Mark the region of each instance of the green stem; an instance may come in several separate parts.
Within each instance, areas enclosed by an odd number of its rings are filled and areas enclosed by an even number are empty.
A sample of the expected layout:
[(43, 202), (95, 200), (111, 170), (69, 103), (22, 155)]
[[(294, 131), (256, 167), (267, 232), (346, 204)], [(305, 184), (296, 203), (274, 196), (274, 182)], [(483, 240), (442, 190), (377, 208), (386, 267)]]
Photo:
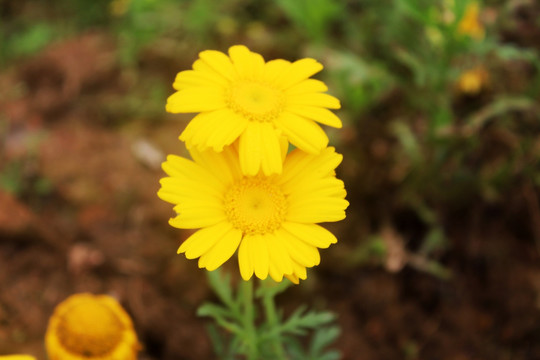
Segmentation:
[(255, 321), (253, 301), (253, 283), (250, 279), (249, 281), (242, 281), (241, 284), (242, 298), (244, 310), (243, 318), (245, 335), (245, 339), (247, 346), (247, 360), (258, 360), (257, 336), (255, 326)]
[[(263, 305), (265, 310), (267, 321), (269, 326), (272, 330), (276, 329), (279, 325), (279, 320), (277, 315), (275, 303), (274, 298), (275, 294), (270, 292), (264, 292), (263, 299)], [(278, 332), (277, 335), (272, 337), (272, 346), (275, 352), (276, 359), (281, 360), (287, 360), (280, 337)]]

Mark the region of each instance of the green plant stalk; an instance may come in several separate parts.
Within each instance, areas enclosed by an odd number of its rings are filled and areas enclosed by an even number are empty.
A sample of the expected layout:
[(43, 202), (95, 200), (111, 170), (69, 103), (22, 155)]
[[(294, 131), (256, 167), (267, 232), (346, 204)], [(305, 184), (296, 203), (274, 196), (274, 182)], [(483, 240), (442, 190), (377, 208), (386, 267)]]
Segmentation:
[(257, 360), (258, 358), (257, 336), (256, 332), (253, 300), (254, 302), (253, 289), (253, 283), (250, 279), (249, 281), (242, 281), (240, 285), (242, 303), (244, 312), (243, 317), (243, 323), (244, 337), (247, 347), (247, 360)]
[[(276, 294), (272, 293), (264, 292), (263, 299), (263, 305), (265, 312), (268, 324), (271, 329), (275, 329), (279, 327), (279, 319), (277, 315), (275, 303), (274, 298)], [(272, 343), (272, 347), (275, 352), (276, 359), (281, 360), (286, 360), (287, 358), (284, 351), (283, 346), (280, 339), (279, 333), (271, 338)], [(265, 284), (260, 284), (263, 286)]]

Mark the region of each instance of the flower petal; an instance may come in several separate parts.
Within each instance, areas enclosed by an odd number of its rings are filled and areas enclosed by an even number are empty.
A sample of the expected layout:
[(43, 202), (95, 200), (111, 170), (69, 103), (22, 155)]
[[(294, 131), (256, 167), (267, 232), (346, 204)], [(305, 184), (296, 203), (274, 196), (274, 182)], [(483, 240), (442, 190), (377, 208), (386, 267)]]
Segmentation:
[(306, 58), (295, 61), (276, 79), (278, 83), (282, 89), (286, 89), (304, 80), (317, 73), (323, 69), (323, 65), (313, 59), (309, 58)]
[(263, 81), (267, 82), (271, 84), (275, 84), (277, 79), (281, 76), (281, 74), (287, 70), (291, 66), (291, 62), (281, 59), (274, 59), (276, 60), (271, 60), (265, 63), (265, 67), (263, 71)]
[(182, 243), (177, 252), (178, 254), (185, 253), (187, 259), (192, 259), (199, 257), (213, 247), (216, 242), (217, 242), (232, 229), (232, 225), (227, 222), (222, 222), (215, 225), (198, 230)]
[(257, 76), (261, 74), (264, 68), (264, 61), (263, 57), (259, 54), (252, 52), (246, 47), (242, 45), (236, 45), (229, 48), (229, 54), (233, 64), (238, 74), (248, 79), (252, 79)]
[(219, 118), (219, 122), (213, 127), (208, 127), (206, 146), (211, 147), (214, 151), (221, 152), (225, 146), (230, 144), (235, 141), (246, 128), (248, 124), (248, 120), (241, 116), (233, 112), (229, 109), (221, 109), (214, 112), (215, 121)]
[(262, 122), (249, 122), (244, 132), (240, 137), (239, 145), (240, 165), (244, 174), (252, 176), (256, 175), (262, 167), (264, 175), (269, 175), (277, 173), (281, 173), (283, 160), (279, 134), (270, 123)]
[(333, 176), (334, 171), (341, 162), (344, 157), (340, 154), (336, 153), (334, 147), (329, 147), (324, 149), (321, 153), (317, 155), (307, 154), (301, 151), (295, 150), (288, 155), (283, 165), (283, 171), (282, 175), (279, 179), (280, 183), (284, 184), (290, 181), (294, 181), (298, 184), (302, 184), (307, 178), (315, 179), (329, 176)]
[(252, 276), (254, 272), (254, 265), (251, 258), (251, 252), (250, 248), (251, 242), (245, 241), (245, 237), (241, 242), (239, 247), (238, 256), (238, 260), (240, 271), (241, 276), (243, 280), (248, 281)]
[(201, 113), (194, 117), (188, 125), (180, 135), (180, 140), (186, 142), (186, 146), (190, 148), (195, 146), (201, 150), (211, 147), (216, 151), (222, 151), (224, 146), (231, 144), (240, 135), (247, 125), (247, 120), (238, 116), (228, 109), (223, 108), (214, 111)]
[(236, 71), (229, 57), (225, 54), (219, 51), (213, 50), (207, 50), (199, 53), (199, 57), (209, 65), (213, 69), (224, 77), (230, 80), (236, 75)]
[(289, 201), (289, 208), (286, 221), (302, 223), (309, 223), (332, 222), (343, 220), (345, 217), (345, 210), (349, 204), (348, 200), (331, 197), (318, 198), (311, 197), (301, 200)]
[(281, 238), (291, 258), (295, 261), (302, 265), (302, 266), (311, 267), (319, 264), (320, 260), (320, 256), (318, 251), (316, 247), (309, 245), (287, 231), (283, 228), (276, 231), (276, 236)]
[(268, 247), (267, 240), (261, 235), (256, 234), (246, 236), (243, 241), (251, 242), (250, 247), (249, 245), (251, 259), (254, 267), (254, 272), (257, 277), (263, 280), (267, 278), (269, 270), (269, 260)]
[(216, 76), (212, 73), (201, 71), (190, 70), (186, 70), (178, 73), (173, 84), (173, 88), (177, 90), (181, 90), (186, 88), (195, 87), (212, 87), (216, 86), (220, 87), (226, 86), (227, 83), (221, 78)]
[(192, 88), (187, 88), (180, 90), (173, 94), (167, 99), (166, 110), (167, 112), (176, 113), (192, 113), (197, 112), (210, 111), (226, 107), (224, 93), (223, 89), (216, 87), (194, 87)]
[(288, 95), (295, 95), (309, 93), (313, 93), (324, 92), (328, 90), (328, 88), (325, 83), (319, 80), (315, 79), (307, 79), (302, 81), (287, 89), (285, 92)]
[(196, 229), (204, 227), (211, 226), (224, 221), (227, 219), (226, 215), (221, 204), (205, 204), (201, 202), (192, 202), (184, 201), (175, 207), (175, 211), (179, 214), (177, 216), (169, 220), (169, 224), (174, 227), (184, 229)]
[(297, 115), (313, 120), (322, 124), (337, 128), (341, 128), (342, 124), (341, 120), (331, 111), (325, 108), (313, 106), (299, 105), (290, 105), (286, 107), (286, 111), (288, 111)]
[(261, 135), (260, 141), (263, 157), (262, 155), (261, 167), (264, 174), (268, 176), (277, 173), (281, 173), (283, 161), (280, 140), (280, 136), (270, 123), (261, 123)]
[(310, 106), (323, 107), (331, 109), (338, 109), (341, 107), (340, 102), (337, 98), (328, 94), (324, 93), (308, 93), (306, 94), (293, 94), (286, 97), (287, 101), (287, 105), (305, 105)]
[(270, 263), (274, 265), (277, 271), (281, 273), (281, 276), (292, 273), (292, 261), (288, 252), (281, 238), (272, 233), (273, 234), (267, 234), (268, 242), (269, 259)]
[(212, 271), (216, 269), (228, 260), (236, 251), (242, 238), (242, 234), (240, 230), (233, 228), (231, 228), (212, 248), (201, 256), (198, 264), (200, 268), (205, 268), (210, 271)]
[(209, 172), (213, 174), (214, 178), (218, 179), (224, 184), (228, 185), (241, 176), (241, 172), (238, 158), (238, 154), (234, 146), (226, 146), (222, 152), (218, 153), (212, 150), (199, 151), (193, 148), (192, 147), (189, 151), (194, 161)]
[(289, 112), (285, 112), (273, 122), (277, 128), (281, 129), (288, 138), (290, 142), (302, 150), (309, 153), (316, 154), (325, 148), (328, 144), (329, 140), (325, 132), (314, 122)]
[(328, 248), (332, 244), (336, 243), (337, 239), (331, 232), (324, 228), (318, 225), (314, 224), (304, 224), (288, 222), (284, 222), (282, 225), (284, 229), (298, 238), (310, 245), (320, 248)]

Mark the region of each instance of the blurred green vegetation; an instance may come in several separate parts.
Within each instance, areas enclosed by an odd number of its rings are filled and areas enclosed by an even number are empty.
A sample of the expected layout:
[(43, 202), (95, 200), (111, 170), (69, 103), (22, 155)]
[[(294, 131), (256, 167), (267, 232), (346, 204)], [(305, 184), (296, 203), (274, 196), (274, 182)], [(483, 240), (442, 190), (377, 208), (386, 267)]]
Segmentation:
[[(540, 186), (539, 98), (540, 94), (539, 23), (536, 29), (536, 41), (521, 43), (512, 40), (524, 37), (515, 17), (516, 9), (533, 6), (535, 2), (450, 0), (265, 0), (230, 0), (218, 2), (207, 0), (102, 0), (90, 2), (82, 0), (61, 0), (48, 5), (38, 1), (8, 1), (0, 8), (0, 65), (8, 66), (41, 50), (48, 44), (88, 31), (102, 31), (114, 39), (122, 71), (138, 79), (133, 86), (148, 84), (153, 89), (116, 104), (115, 115), (162, 108), (167, 94), (155, 74), (145, 75), (142, 59), (164, 59), (182, 71), (194, 60), (198, 51), (209, 48), (225, 50), (232, 44), (243, 43), (268, 58), (283, 57), (292, 60), (307, 56), (319, 59), (326, 66), (321, 76), (329, 85), (330, 91), (341, 99), (343, 106), (339, 113), (347, 128), (343, 136), (331, 139), (345, 155), (348, 163), (354, 162), (354, 172), (342, 169), (354, 209), (365, 199), (379, 197), (385, 202), (384, 211), (412, 211), (426, 229), (415, 255), (422, 255), (428, 262), (437, 260), (449, 246), (444, 227), (444, 214), (453, 206), (465, 208), (474, 200), (504, 205), (504, 200), (525, 182)], [(360, 252), (353, 257), (359, 263), (385, 257), (385, 241), (378, 241), (380, 228), (365, 239), (358, 239)], [(384, 223), (391, 215), (374, 212), (375, 223)], [(10, 177), (16, 167), (0, 183), (12, 187)], [(433, 274), (447, 274), (437, 267)]]

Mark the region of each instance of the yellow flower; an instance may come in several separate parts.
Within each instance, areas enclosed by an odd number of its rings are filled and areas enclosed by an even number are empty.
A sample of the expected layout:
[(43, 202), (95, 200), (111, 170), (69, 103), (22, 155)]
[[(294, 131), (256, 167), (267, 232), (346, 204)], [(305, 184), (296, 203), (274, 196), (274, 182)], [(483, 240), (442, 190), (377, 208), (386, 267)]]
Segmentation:
[(479, 66), (469, 70), (461, 74), (458, 80), (457, 84), (458, 90), (465, 94), (472, 95), (478, 94), (488, 83), (489, 76), (487, 72), (484, 68)]
[(314, 59), (306, 58), (293, 62), (280, 59), (265, 62), (262, 56), (249, 50), (245, 46), (237, 45), (229, 48), (229, 56), (219, 51), (209, 50), (201, 52), (198, 59), (193, 65), (193, 70), (179, 72), (173, 85), (177, 91), (167, 99), (166, 111), (174, 113), (201, 113), (194, 117), (180, 136), (188, 148), (196, 148), (201, 151), (209, 147), (219, 152), (239, 138), (240, 167), (245, 175), (256, 175), (261, 168), (265, 175), (282, 172), (279, 139), (283, 134), (292, 144), (308, 153), (317, 154), (328, 145), (328, 137), (316, 122), (338, 128), (342, 126), (340, 119), (328, 109), (340, 109), (340, 100), (325, 93), (327, 87), (322, 81), (308, 78), (322, 70), (323, 66)]
[(161, 180), (161, 188), (158, 193), (159, 198), (175, 205), (177, 216), (169, 220), (171, 226), (183, 229), (200, 229), (183, 242), (177, 251), (190, 259), (200, 258), (197, 265), (210, 271), (215, 270), (228, 260), (238, 250), (238, 259), (241, 277), (248, 281), (253, 275), (264, 280), (269, 274), (277, 283), (285, 276), (295, 283), (306, 278), (306, 268), (318, 265), (320, 261), (319, 248), (326, 248), (337, 241), (334, 235), (316, 223), (343, 220), (348, 203), (345, 199), (346, 192), (342, 181), (336, 179), (334, 170), (342, 160), (342, 156), (331, 147), (325, 149), (318, 155), (308, 154), (298, 149), (285, 156), (285, 151), (280, 151), (280, 160), (283, 164), (283, 174), (266, 176), (261, 172), (254, 176), (242, 175), (236, 146), (228, 146), (222, 152), (190, 150), (193, 161), (170, 154), (162, 167), (169, 176)]
[(28, 355), (7, 355), (3, 356), (0, 356), (0, 360), (36, 360), (35, 357)]
[(49, 360), (135, 360), (137, 352), (140, 348), (130, 317), (123, 309), (114, 298), (106, 295), (94, 295), (85, 293), (72, 295), (57, 306), (50, 319), (45, 338), (45, 342)]
[(470, 36), (472, 38), (480, 40), (484, 38), (485, 32), (484, 28), (479, 19), (480, 8), (478, 3), (474, 2), (470, 2), (465, 9), (465, 13), (458, 25), (458, 32), (461, 34)]
[(112, 0), (109, 5), (110, 13), (115, 16), (120, 17), (124, 15), (128, 11), (130, 4), (131, 0)]

